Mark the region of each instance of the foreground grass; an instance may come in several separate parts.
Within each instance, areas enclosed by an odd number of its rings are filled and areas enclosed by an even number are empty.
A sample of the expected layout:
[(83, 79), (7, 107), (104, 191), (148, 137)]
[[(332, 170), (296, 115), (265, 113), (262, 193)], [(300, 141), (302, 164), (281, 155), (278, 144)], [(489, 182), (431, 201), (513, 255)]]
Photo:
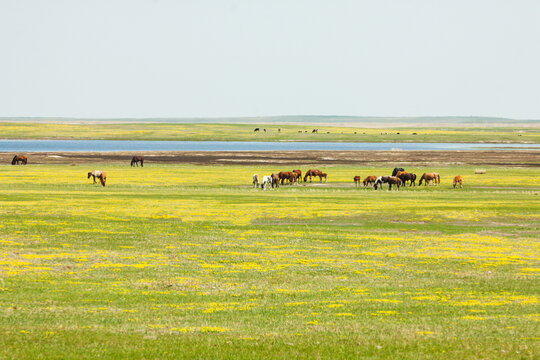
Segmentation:
[[(352, 176), (385, 175), (389, 169), (377, 168), (326, 167), (330, 183), (288, 187), (265, 191), (248, 187), (252, 173), (266, 174), (280, 169), (259, 167), (169, 165), (140, 168), (97, 164), (90, 166), (0, 166), (0, 356), (7, 358), (292, 358), (532, 358), (540, 351), (538, 333), (539, 246), (538, 237), (540, 169), (487, 168), (487, 174), (475, 175), (472, 167), (429, 168), (441, 172), (443, 185), (436, 187), (409, 188), (391, 192), (353, 187)], [(110, 175), (105, 189), (86, 180), (86, 172), (97, 166)], [(464, 175), (465, 189), (451, 189), (451, 177)], [(419, 173), (427, 169), (407, 169)]]
[[(96, 139), (119, 140), (155, 140), (200, 141), (334, 141), (361, 142), (480, 142), (540, 143), (540, 130), (534, 127), (512, 128), (455, 127), (433, 128), (396, 128), (382, 129), (327, 126), (294, 125), (212, 124), (175, 124), (159, 123), (147, 124), (143, 123), (111, 124), (66, 124), (44, 123), (0, 123), (0, 131), (2, 139)], [(314, 127), (318, 128), (318, 133), (311, 133)], [(259, 126), (260, 132), (252, 131)]]

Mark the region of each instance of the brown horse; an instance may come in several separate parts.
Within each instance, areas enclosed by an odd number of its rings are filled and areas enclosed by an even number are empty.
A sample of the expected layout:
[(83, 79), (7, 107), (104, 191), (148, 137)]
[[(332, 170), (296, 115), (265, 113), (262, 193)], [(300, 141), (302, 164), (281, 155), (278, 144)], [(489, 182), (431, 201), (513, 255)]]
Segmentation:
[(399, 178), (400, 178), (403, 184), (403, 186), (405, 186), (407, 181), (410, 181), (409, 187), (413, 185), (416, 186), (415, 181), (416, 183), (416, 174), (404, 172), (397, 176)]
[(131, 162), (131, 164), (132, 168), (135, 164), (138, 168), (138, 163), (140, 162), (142, 168), (143, 166), (144, 159), (143, 156), (133, 156)]
[(106, 182), (107, 176), (105, 172), (101, 172), (101, 175), (98, 177), (103, 187), (107, 186), (106, 185)]
[(388, 183), (389, 185), (389, 190), (393, 189), (392, 188), (392, 185), (396, 185), (399, 192), (399, 187), (400, 187), (402, 183), (400, 178), (389, 176), (383, 176), (376, 179), (374, 187), (376, 191), (378, 186), (381, 186), (381, 191), (382, 189), (382, 184), (384, 183)]
[(353, 181), (354, 179), (355, 186), (357, 187), (359, 186), (361, 181), (361, 177), (359, 176), (354, 176)]
[(279, 182), (280, 180), (278, 175), (273, 173), (271, 174), (272, 182), (272, 187), (273, 189), (275, 185), (276, 188), (279, 188)]
[(301, 182), (302, 178), (302, 171), (299, 169), (294, 169), (296, 170), (291, 171), (296, 174), (296, 180), (299, 184)]
[(419, 185), (421, 185), (423, 180), (425, 181), (425, 185), (432, 181), (435, 185), (440, 184), (440, 175), (437, 173), (424, 173), (421, 178), (419, 182)]
[(463, 181), (462, 176), (458, 176), (460, 175), (456, 176), (455, 175), (453, 182), (453, 188), (456, 188), (457, 184), (459, 183), (460, 188), (462, 188), (462, 183)]
[(320, 180), (321, 183), (324, 176), (326, 182), (326, 174), (322, 173), (323, 172), (318, 169), (309, 169), (306, 173), (304, 177), (303, 181), (306, 182), (308, 177), (309, 177), (311, 183), (312, 181), (312, 177), (314, 177), (318, 176)]
[(374, 185), (377, 178), (377, 176), (367, 176), (363, 181), (364, 187), (365, 187), (369, 185)]
[(291, 172), (280, 172), (279, 171), (278, 176), (281, 181), (282, 186), (287, 179), (291, 185), (292, 185), (295, 179), (296, 175), (295, 173)]
[(15, 155), (13, 159), (12, 160), (11, 164), (14, 165), (26, 165), (27, 163), (27, 157), (22, 155)]
[(399, 171), (396, 173), (397, 174), (393, 176), (398, 177), (402, 174), (407, 174), (407, 172), (405, 171)]

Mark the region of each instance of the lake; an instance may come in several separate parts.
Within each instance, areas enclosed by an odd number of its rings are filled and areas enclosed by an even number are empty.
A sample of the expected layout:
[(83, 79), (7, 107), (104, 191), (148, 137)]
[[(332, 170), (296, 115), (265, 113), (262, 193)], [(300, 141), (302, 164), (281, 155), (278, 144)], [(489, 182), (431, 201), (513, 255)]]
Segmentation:
[(84, 152), (149, 151), (257, 151), (334, 150), (340, 151), (355, 150), (376, 150), (380, 151), (397, 150), (424, 150), (428, 151), (437, 150), (540, 150), (540, 144), (508, 144), (504, 143), (492, 144), (466, 143), (371, 143), (349, 142), (300, 142), (296, 141), (284, 142), (250, 142), (228, 141), (141, 141), (119, 140), (0, 140), (0, 152)]

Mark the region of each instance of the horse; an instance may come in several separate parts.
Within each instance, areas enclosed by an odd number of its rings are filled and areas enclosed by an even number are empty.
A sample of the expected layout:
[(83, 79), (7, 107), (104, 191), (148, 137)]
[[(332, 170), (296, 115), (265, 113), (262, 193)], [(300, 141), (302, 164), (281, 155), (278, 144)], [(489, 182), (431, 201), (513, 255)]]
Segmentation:
[(320, 178), (320, 182), (322, 182), (322, 177), (325, 177), (325, 182), (326, 180), (326, 175), (323, 176), (324, 173), (321, 171), (317, 169), (309, 169), (306, 173), (303, 179), (304, 182), (306, 182), (308, 177), (310, 178), (310, 183), (312, 180), (311, 178), (317, 176)]
[(138, 168), (138, 163), (140, 162), (142, 168), (143, 166), (144, 158), (141, 156), (133, 156), (131, 162), (131, 166), (132, 166), (136, 165)]
[(407, 181), (410, 181), (410, 185), (408, 186), (412, 186), (412, 185), (416, 186), (415, 181), (416, 183), (416, 174), (404, 172), (397, 176), (402, 181), (403, 185), (404, 186), (405, 186)]
[(324, 178), (324, 182), (328, 181), (327, 180), (327, 173), (321, 173), (321, 175), (319, 175), (320, 179), (320, 183), (322, 180), (322, 178)]
[(22, 155), (15, 155), (12, 160), (11, 164), (14, 165), (26, 165), (27, 163), (27, 157)]
[(399, 171), (406, 171), (402, 168), (396, 168), (398, 167), (394, 168), (393, 173), (392, 171), (392, 176), (396, 176)]
[(260, 130), (260, 128), (256, 128), (255, 127), (254, 132), (259, 132)]
[(425, 180), (425, 185), (432, 181), (435, 185), (440, 184), (440, 175), (437, 173), (424, 173), (421, 178), (419, 182), (419, 185), (421, 185), (423, 180)]
[(384, 183), (388, 183), (389, 185), (389, 190), (393, 189), (392, 188), (392, 185), (396, 185), (397, 187), (398, 192), (401, 185), (401, 181), (400, 179), (396, 177), (386, 176), (382, 176), (377, 178), (375, 182), (374, 187), (375, 191), (379, 185), (382, 191), (382, 184)]
[(253, 180), (252, 182), (254, 187), (258, 187), (259, 185), (259, 178), (258, 174), (254, 174), (252, 178)]
[(376, 180), (377, 180), (377, 176), (367, 176), (363, 181), (364, 188), (365, 187), (369, 185), (374, 185)]
[(268, 186), (272, 186), (272, 177), (270, 176), (263, 176), (263, 179), (261, 185), (261, 189), (264, 190)]
[(271, 175), (272, 180), (271, 185), (273, 189), (275, 185), (276, 188), (279, 188), (279, 180), (280, 180), (278, 175), (273, 173)]
[(457, 184), (459, 183), (460, 188), (462, 188), (462, 183), (463, 181), (462, 176), (458, 176), (460, 175), (456, 176), (455, 175), (453, 182), (453, 188), (456, 188)]
[(100, 176), (98, 177), (103, 187), (105, 187), (106, 183), (107, 176), (105, 172), (101, 172)]
[(296, 169), (292, 171), (293, 173), (297, 174), (297, 175), (296, 179), (298, 183), (300, 183), (302, 179), (302, 171), (300, 169)]
[(361, 178), (360, 176), (354, 176), (353, 180), (354, 180), (355, 185), (357, 188), (360, 184)]
[(96, 178), (98, 178), (102, 175), (102, 171), (98, 170), (94, 170), (90, 172), (88, 172), (88, 176), (87, 179), (89, 179), (92, 175), (93, 179), (93, 183), (96, 184)]
[(399, 171), (396, 173), (397, 174), (392, 176), (398, 177), (402, 174), (407, 174), (407, 172), (405, 171)]
[(291, 172), (280, 172), (279, 171), (278, 176), (281, 181), (282, 186), (283, 185), (285, 180), (288, 180), (290, 185), (292, 185), (295, 179), (296, 175), (295, 173)]

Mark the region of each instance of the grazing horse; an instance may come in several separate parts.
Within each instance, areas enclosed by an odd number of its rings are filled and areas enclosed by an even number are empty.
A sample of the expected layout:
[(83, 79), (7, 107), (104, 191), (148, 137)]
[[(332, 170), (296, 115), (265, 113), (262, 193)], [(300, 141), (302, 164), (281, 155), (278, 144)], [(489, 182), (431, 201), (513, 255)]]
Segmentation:
[(416, 174), (404, 172), (397, 176), (399, 178), (400, 178), (403, 184), (403, 186), (405, 186), (407, 181), (410, 181), (409, 187), (413, 185), (416, 186), (415, 181), (416, 183)]
[(297, 175), (296, 178), (297, 182), (300, 183), (302, 179), (302, 171), (300, 169), (296, 169), (291, 172), (295, 173)]
[(380, 186), (382, 191), (382, 184), (384, 183), (388, 183), (389, 185), (389, 190), (391, 190), (392, 189), (392, 185), (396, 185), (397, 187), (398, 192), (401, 185), (401, 181), (398, 177), (384, 176), (377, 178), (374, 186), (375, 190)]
[(455, 175), (453, 182), (453, 188), (456, 188), (457, 184), (459, 183), (460, 188), (462, 188), (462, 183), (463, 181), (462, 176), (458, 176), (460, 175), (456, 176)]
[(94, 170), (90, 172), (88, 172), (88, 180), (92, 175), (93, 179), (93, 183), (96, 184), (96, 178), (98, 178), (99, 179), (102, 174), (102, 171), (98, 170)]
[(363, 181), (364, 188), (365, 187), (369, 185), (374, 185), (376, 180), (377, 180), (377, 176), (367, 176)]
[(437, 173), (424, 173), (419, 181), (419, 185), (422, 185), (422, 181), (424, 180), (426, 186), (429, 182), (433, 181), (434, 185), (440, 184), (440, 175)]
[(105, 172), (101, 172), (100, 176), (98, 176), (99, 179), (103, 187), (105, 187), (106, 183), (107, 176)]
[(14, 165), (21, 165), (19, 164), (26, 165), (27, 163), (27, 157), (22, 155), (15, 155), (12, 160), (11, 164)]
[(354, 179), (355, 186), (357, 187), (359, 186), (361, 181), (361, 177), (359, 176), (354, 176), (353, 181)]
[(398, 177), (402, 174), (407, 174), (407, 172), (405, 171), (399, 171), (396, 173), (397, 174), (392, 176)]
[(131, 162), (131, 166), (132, 166), (136, 165), (138, 168), (138, 163), (140, 162), (142, 168), (143, 166), (144, 158), (141, 156), (133, 156)]
[(260, 128), (256, 128), (255, 127), (254, 132), (259, 132), (260, 130)]
[(276, 188), (279, 188), (279, 182), (280, 180), (278, 175), (273, 173), (271, 175), (272, 180), (271, 185), (273, 189), (275, 185)]
[(279, 171), (278, 176), (281, 181), (282, 186), (286, 180), (288, 180), (290, 185), (292, 185), (295, 179), (296, 175), (295, 173), (291, 172), (280, 172)]
[(253, 180), (252, 182), (254, 187), (258, 187), (259, 185), (259, 178), (258, 174), (254, 174), (252, 178)]
[(263, 179), (261, 185), (261, 189), (264, 190), (269, 186), (272, 186), (272, 177), (270, 176), (263, 176)]
[(392, 171), (392, 176), (396, 176), (399, 171), (406, 171), (402, 168), (394, 168), (393, 173)]
[(309, 177), (311, 183), (312, 181), (312, 179), (310, 178), (318, 176), (320, 178), (320, 182), (322, 182), (322, 177), (325, 177), (325, 182), (326, 180), (326, 174), (323, 176), (324, 173), (318, 169), (309, 169), (306, 173), (303, 179), (304, 182), (306, 182), (308, 177)]

